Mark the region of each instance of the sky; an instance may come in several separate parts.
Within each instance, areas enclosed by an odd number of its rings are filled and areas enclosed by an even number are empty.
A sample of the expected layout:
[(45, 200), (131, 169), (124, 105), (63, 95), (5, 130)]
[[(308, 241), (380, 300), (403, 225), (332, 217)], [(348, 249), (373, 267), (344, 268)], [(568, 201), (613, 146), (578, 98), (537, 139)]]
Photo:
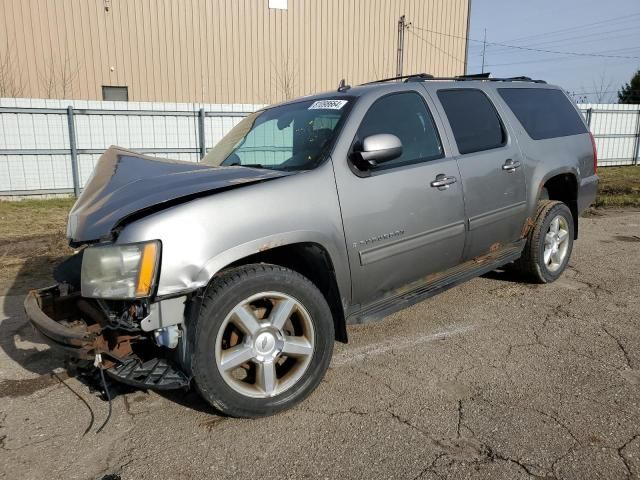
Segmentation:
[[(617, 103), (616, 91), (640, 69), (640, 0), (536, 0), (532, 1), (514, 0), (471, 0), (472, 6), (469, 39), (468, 73), (479, 73), (482, 69), (482, 57), (484, 30), (486, 29), (485, 71), (495, 77), (524, 76), (545, 80), (550, 83), (559, 85), (572, 94), (580, 102), (589, 101), (603, 103), (610, 102)], [(568, 52), (602, 56), (572, 55), (526, 50), (532, 49)], [(499, 43), (522, 47), (519, 49), (491, 44)], [(609, 58), (607, 56), (634, 58)]]

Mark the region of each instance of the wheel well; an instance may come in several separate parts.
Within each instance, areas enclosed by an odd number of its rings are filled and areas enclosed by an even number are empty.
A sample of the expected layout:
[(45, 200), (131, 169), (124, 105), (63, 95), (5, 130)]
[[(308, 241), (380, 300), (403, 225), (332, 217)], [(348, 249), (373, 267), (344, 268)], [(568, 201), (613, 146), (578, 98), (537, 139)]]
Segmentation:
[(334, 322), (335, 338), (339, 342), (347, 343), (347, 337), (345, 317), (335, 276), (335, 271), (329, 253), (321, 246), (314, 243), (296, 243), (277, 247), (245, 257), (229, 265), (224, 269), (241, 265), (255, 263), (268, 263), (282, 266), (295, 271), (309, 279), (323, 294), (331, 310)]
[(577, 196), (577, 180), (575, 176), (567, 173), (555, 176), (547, 180), (544, 185), (541, 194), (541, 198), (544, 197), (544, 191), (546, 191), (546, 197), (550, 200), (556, 200), (565, 203), (569, 208), (572, 214), (574, 223), (574, 238), (578, 239), (578, 219)]

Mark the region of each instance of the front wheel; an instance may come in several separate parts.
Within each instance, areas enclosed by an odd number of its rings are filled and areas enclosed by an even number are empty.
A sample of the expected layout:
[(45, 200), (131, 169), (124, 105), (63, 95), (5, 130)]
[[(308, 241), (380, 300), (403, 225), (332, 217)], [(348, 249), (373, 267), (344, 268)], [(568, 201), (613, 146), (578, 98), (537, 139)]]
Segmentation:
[(522, 272), (535, 282), (542, 283), (550, 283), (559, 278), (568, 263), (572, 251), (574, 235), (574, 222), (572, 214), (567, 205), (558, 201), (543, 200), (539, 201), (535, 223), (530, 232), (521, 258), (516, 264)]
[(204, 399), (224, 414), (240, 417), (255, 417), (266, 416), (291, 407), (301, 401), (314, 390), (324, 376), (329, 364), (333, 348), (334, 328), (330, 309), (324, 297), (311, 281), (294, 271), (274, 265), (254, 264), (232, 269), (215, 278), (207, 289), (195, 327), (194, 347), (192, 354), (192, 368), (196, 384)]

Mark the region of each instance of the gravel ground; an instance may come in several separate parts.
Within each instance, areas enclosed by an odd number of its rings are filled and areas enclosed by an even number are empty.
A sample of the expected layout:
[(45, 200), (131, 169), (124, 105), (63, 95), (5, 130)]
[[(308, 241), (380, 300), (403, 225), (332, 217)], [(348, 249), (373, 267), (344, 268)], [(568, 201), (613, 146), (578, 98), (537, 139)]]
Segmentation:
[(309, 399), (292, 411), (262, 420), (241, 420), (217, 417), (194, 393), (161, 394), (120, 389), (114, 399), (112, 419), (100, 434), (95, 432), (107, 416), (107, 405), (87, 380), (67, 375), (62, 359), (34, 341), (21, 308), (25, 285), (19, 274), (0, 302), (0, 478), (103, 478), (141, 479), (164, 478), (498, 478), (619, 479), (640, 477), (640, 212), (622, 211), (581, 219), (581, 234), (568, 269), (557, 283), (542, 286), (520, 283), (507, 272), (496, 272), (465, 284), (379, 322), (350, 328), (350, 344), (339, 344), (326, 379)]

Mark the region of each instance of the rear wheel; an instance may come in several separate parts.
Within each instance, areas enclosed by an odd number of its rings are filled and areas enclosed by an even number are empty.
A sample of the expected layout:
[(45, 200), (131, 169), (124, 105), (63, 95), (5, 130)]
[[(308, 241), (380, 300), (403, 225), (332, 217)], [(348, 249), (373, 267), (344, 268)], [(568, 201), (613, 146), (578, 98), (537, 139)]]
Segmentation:
[(231, 416), (250, 417), (266, 416), (291, 407), (299, 402), (312, 392), (322, 379), (328, 367), (332, 352), (334, 336), (333, 322), (328, 304), (314, 284), (300, 274), (280, 266), (259, 264), (243, 266), (229, 271), (216, 278), (207, 290), (197, 322), (192, 359), (192, 367), (196, 383), (203, 397), (218, 410)]
[(539, 201), (535, 223), (529, 234), (521, 259), (516, 263), (517, 267), (532, 280), (539, 283), (549, 283), (555, 281), (562, 273), (567, 265), (572, 251), (574, 235), (574, 221), (570, 210), (566, 204), (558, 201), (543, 200)]

